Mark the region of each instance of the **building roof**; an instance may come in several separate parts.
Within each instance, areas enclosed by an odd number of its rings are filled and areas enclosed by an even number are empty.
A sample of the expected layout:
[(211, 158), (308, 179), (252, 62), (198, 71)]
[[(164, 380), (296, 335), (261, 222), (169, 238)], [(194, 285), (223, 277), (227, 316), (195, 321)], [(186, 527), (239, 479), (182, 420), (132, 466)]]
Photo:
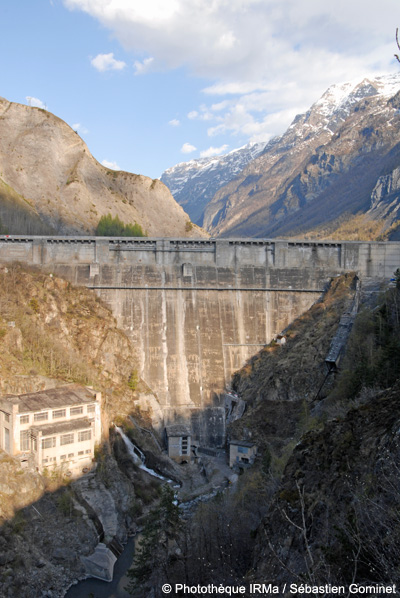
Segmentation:
[(188, 428), (187, 428), (183, 425), (182, 425), (176, 424), (178, 425), (173, 425), (166, 427), (166, 432), (168, 437), (173, 437), (190, 436), (191, 434)]
[(69, 420), (57, 423), (58, 422), (54, 422), (37, 426), (35, 425), (31, 427), (31, 431), (41, 431), (43, 436), (47, 436), (55, 434), (66, 433), (78, 430), (86, 429), (90, 428), (93, 420), (87, 418), (81, 418)]
[(231, 440), (230, 443), (231, 445), (235, 445), (252, 448), (253, 447), (255, 446), (255, 443), (253, 442), (241, 440)]
[(3, 400), (13, 404), (18, 404), (18, 413), (24, 413), (35, 412), (48, 409), (53, 409), (68, 406), (79, 405), (89, 403), (93, 403), (96, 399), (96, 391), (74, 384), (32, 393), (28, 393), (20, 395), (8, 394), (0, 398), (0, 404)]

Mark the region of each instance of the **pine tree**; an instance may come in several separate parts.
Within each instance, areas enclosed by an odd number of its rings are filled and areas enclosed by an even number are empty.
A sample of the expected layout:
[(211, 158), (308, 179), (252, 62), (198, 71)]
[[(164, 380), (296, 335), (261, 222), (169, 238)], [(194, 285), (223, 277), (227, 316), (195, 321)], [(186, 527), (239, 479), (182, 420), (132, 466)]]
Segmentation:
[(181, 526), (179, 509), (176, 503), (173, 491), (169, 485), (163, 486), (159, 505), (151, 510), (148, 517), (135, 555), (133, 564), (127, 574), (130, 580), (129, 584), (125, 588), (132, 596), (141, 595), (148, 585), (160, 587), (163, 579), (168, 581), (168, 566), (170, 558), (169, 551), (170, 543), (178, 537)]

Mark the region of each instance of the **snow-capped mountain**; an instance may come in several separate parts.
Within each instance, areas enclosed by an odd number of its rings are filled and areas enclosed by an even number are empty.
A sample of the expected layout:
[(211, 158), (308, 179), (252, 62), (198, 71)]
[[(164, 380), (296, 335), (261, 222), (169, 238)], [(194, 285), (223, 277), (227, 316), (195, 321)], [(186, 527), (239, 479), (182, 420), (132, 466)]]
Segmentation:
[[(396, 74), (331, 86), (307, 112), (297, 116), (284, 134), (267, 145), (263, 152), (246, 166), (239, 176), (219, 190), (206, 207), (203, 225), (212, 235), (233, 236), (295, 236), (324, 228), (334, 232), (346, 212), (348, 218), (360, 213), (366, 213), (372, 206), (372, 196), (379, 177), (386, 175), (400, 165), (400, 149), (398, 145), (400, 129), (400, 74)], [(375, 209), (369, 216), (385, 212), (377, 209), (375, 193)]]
[[(179, 164), (165, 171), (160, 179), (169, 187), (175, 198), (189, 214), (192, 220), (205, 228), (213, 235), (249, 235), (284, 234), (283, 225), (289, 215), (303, 207), (331, 187), (343, 168), (343, 176), (350, 166), (340, 165), (340, 157), (318, 158), (321, 147), (323, 157), (343, 128), (347, 136), (347, 144), (340, 142), (341, 152), (347, 147), (348, 159), (351, 154), (350, 145), (357, 146), (367, 156), (369, 144), (376, 146), (375, 137), (366, 133), (366, 121), (381, 115), (382, 136), (386, 139), (384, 146), (389, 147), (395, 143), (395, 137), (382, 132), (394, 124), (385, 122), (384, 111), (396, 118), (396, 109), (388, 107), (388, 99), (395, 95), (400, 88), (400, 73), (370, 79), (364, 78), (331, 86), (308, 111), (297, 116), (284, 134), (266, 143), (251, 144), (222, 156), (201, 159)], [(317, 170), (316, 163), (319, 159), (321, 169), (318, 176), (318, 184), (311, 175), (306, 185), (305, 172)], [(377, 209), (375, 192), (375, 204), (369, 195), (371, 214), (387, 213), (387, 206), (384, 211)], [(346, 207), (339, 200), (340, 209), (334, 210), (331, 205), (328, 211), (334, 220)], [(360, 205), (351, 198), (347, 207), (353, 212)], [(315, 217), (315, 204), (309, 223), (320, 224)], [(361, 134), (361, 144), (357, 144), (351, 138), (357, 135), (356, 131)], [(372, 194), (377, 179), (369, 190)], [(309, 228), (304, 220), (303, 230)], [(351, 123), (350, 129), (346, 129), (346, 123)], [(294, 221), (290, 226), (296, 228)], [(305, 168), (303, 175), (300, 168)]]
[(256, 158), (264, 149), (267, 143), (250, 143), (243, 147), (232, 151), (225, 155), (198, 159), (180, 163), (166, 170), (161, 176), (161, 180), (170, 190), (175, 199), (185, 210), (189, 215), (192, 221), (202, 226), (205, 207), (218, 190), (240, 174), (247, 164)]

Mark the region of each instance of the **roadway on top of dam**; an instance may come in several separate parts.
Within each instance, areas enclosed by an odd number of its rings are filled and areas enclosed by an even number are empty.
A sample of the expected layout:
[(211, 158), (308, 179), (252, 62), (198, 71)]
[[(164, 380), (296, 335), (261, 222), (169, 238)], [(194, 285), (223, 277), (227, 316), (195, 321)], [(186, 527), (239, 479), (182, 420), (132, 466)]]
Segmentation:
[[(118, 268), (128, 266), (143, 270), (141, 280), (124, 280), (122, 284), (115, 280), (115, 288), (136, 290), (145, 289), (163, 290), (167, 288), (178, 291), (183, 289), (198, 290), (231, 290), (266, 291), (285, 290), (293, 292), (323, 291), (324, 284), (301, 285), (299, 275), (294, 285), (290, 283), (295, 271), (307, 273), (310, 279), (310, 271), (323, 272), (327, 276), (353, 270), (363, 277), (389, 278), (400, 265), (400, 242), (332, 241), (326, 241), (247, 238), (217, 239), (100, 237), (4, 235), (0, 238), (0, 261), (18, 261), (47, 268), (53, 266), (90, 266), (89, 280), (91, 288), (101, 289), (110, 285), (110, 280), (99, 280), (99, 268), (110, 266)], [(167, 275), (161, 280), (150, 280), (143, 285), (148, 267), (161, 271), (182, 268), (181, 275), (172, 278)], [(214, 269), (217, 275), (202, 277), (202, 268)], [(271, 273), (270, 284), (264, 284), (268, 280), (259, 274), (262, 270)], [(279, 277), (273, 275), (274, 271), (286, 271), (289, 276)], [(253, 267), (254, 275), (249, 285), (250, 277), (242, 275)], [(229, 280), (228, 271), (235, 277)]]

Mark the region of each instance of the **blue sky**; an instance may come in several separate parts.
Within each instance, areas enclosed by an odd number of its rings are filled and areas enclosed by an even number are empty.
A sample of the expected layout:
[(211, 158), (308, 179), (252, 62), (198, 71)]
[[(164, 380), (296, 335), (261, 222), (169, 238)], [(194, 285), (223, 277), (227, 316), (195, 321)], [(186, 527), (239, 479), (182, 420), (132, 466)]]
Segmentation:
[(183, 161), (230, 151), (251, 141), (264, 141), (284, 131), (296, 114), (305, 110), (332, 84), (360, 77), (399, 71), (400, 66), (394, 59), (396, 26), (400, 24), (400, 0), (336, 0), (330, 3), (320, 0), (33, 0), (0, 0), (0, 62), (1, 76), (0, 95), (11, 101), (45, 107), (78, 130), (96, 159), (107, 165), (156, 178), (167, 168)]

